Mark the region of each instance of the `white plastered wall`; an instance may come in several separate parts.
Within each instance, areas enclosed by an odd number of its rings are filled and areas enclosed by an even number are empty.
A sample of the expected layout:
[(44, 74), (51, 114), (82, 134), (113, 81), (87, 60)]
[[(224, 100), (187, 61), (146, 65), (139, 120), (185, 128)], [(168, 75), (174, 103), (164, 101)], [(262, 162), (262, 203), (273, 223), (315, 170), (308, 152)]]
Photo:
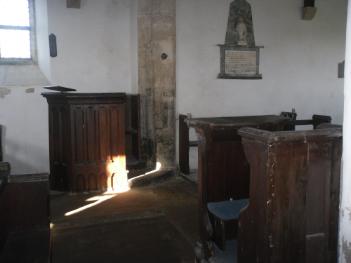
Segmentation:
[[(343, 81), (337, 78), (337, 63), (344, 59), (346, 9), (346, 0), (320, 0), (316, 2), (318, 10), (315, 20), (309, 21), (301, 20), (302, 1), (288, 0), (249, 0), (252, 6), (256, 43), (265, 47), (262, 51), (260, 68), (263, 75), (263, 80), (220, 80), (216, 78), (219, 71), (219, 49), (216, 44), (223, 44), (224, 40), (229, 9), (230, 0), (217, 1), (213, 0), (177, 0), (177, 113), (192, 113), (194, 117), (209, 116), (264, 114), (276, 114), (283, 110), (296, 109), (300, 118), (308, 118), (314, 113), (331, 115), (335, 123), (341, 123), (343, 104)], [(46, 101), (40, 96), (42, 86), (49, 81), (54, 85), (61, 85), (75, 88), (82, 92), (137, 92), (137, 59), (136, 0), (82, 0), (81, 9), (66, 9), (64, 0), (36, 0), (38, 16), (38, 60), (42, 75), (16, 71), (15, 78), (19, 85), (10, 87), (10, 93), (0, 98), (0, 124), (5, 126), (4, 142), (5, 160), (12, 162), (13, 173), (48, 171), (48, 137)], [(58, 58), (49, 58), (48, 53), (47, 38), (49, 33), (53, 33), (57, 36)], [(28, 86), (36, 88), (34, 93), (25, 93)], [(0, 76), (6, 76), (4, 67), (0, 65)], [(34, 77), (25, 80), (26, 75)]]
[[(331, 115), (334, 123), (342, 123), (343, 107), (343, 80), (337, 78), (337, 64), (344, 60), (345, 52), (346, 5), (346, 0), (322, 0), (316, 1), (317, 11), (316, 17), (311, 21), (305, 21), (301, 19), (303, 1), (289, 0), (248, 0), (252, 7), (256, 45), (265, 46), (261, 51), (260, 70), (263, 76), (263, 80), (230, 80), (216, 79), (219, 72), (220, 57), (218, 44), (224, 44), (229, 8), (231, 0), (216, 1), (212, 0), (177, 0), (177, 113), (190, 113), (195, 117), (230, 116), (266, 114), (278, 114), (282, 111), (289, 111), (294, 107), (300, 119), (309, 118), (314, 114), (322, 114)], [(191, 153), (191, 165), (196, 167), (196, 153)], [(191, 139), (196, 139), (193, 132)]]
[[(3, 140), (4, 160), (11, 163), (13, 174), (22, 173), (49, 172), (48, 130), (48, 119), (47, 104), (41, 93), (45, 91), (41, 88), (48, 84), (66, 86), (76, 89), (80, 92), (135, 92), (137, 83), (136, 42), (136, 0), (82, 0), (81, 9), (67, 9), (64, 0), (35, 0), (36, 8), (38, 63), (37, 67), (30, 66), (14, 67), (0, 66), (0, 123), (4, 128)], [(49, 58), (48, 37), (49, 33), (54, 33), (57, 38), (58, 57), (54, 58)]]
[(132, 74), (132, 68), (134, 64), (132, 53), (130, 51), (132, 46), (131, 41), (135, 32), (130, 15), (135, 13), (135, 0), (82, 0), (80, 9), (66, 8), (66, 1), (48, 0), (49, 26), (49, 33), (55, 33), (57, 41), (58, 56), (51, 59), (52, 75), (51, 80), (53, 84), (57, 84), (74, 88), (81, 92), (131, 92), (132, 88)]

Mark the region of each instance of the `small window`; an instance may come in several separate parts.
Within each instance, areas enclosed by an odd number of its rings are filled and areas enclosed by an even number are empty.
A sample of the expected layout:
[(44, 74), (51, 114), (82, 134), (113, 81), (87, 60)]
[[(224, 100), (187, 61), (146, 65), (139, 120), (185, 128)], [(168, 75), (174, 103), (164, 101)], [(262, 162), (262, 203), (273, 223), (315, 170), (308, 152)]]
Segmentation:
[(0, 62), (2, 63), (31, 62), (33, 58), (33, 45), (34, 40), (33, 31), (33, 4), (32, 0), (0, 0)]

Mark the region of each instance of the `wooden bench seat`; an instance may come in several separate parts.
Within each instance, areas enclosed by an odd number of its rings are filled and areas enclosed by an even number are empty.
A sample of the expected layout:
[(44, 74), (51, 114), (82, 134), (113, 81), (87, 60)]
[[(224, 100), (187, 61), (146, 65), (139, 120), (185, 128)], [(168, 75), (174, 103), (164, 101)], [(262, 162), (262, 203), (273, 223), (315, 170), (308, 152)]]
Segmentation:
[(208, 211), (214, 218), (215, 223), (214, 226), (214, 232), (217, 232), (218, 225), (220, 225), (221, 231), (220, 236), (221, 234), (221, 240), (222, 244), (219, 244), (223, 250), (225, 249), (226, 237), (226, 223), (233, 221), (238, 220), (241, 210), (247, 206), (249, 201), (248, 199), (242, 199), (236, 200), (230, 199), (230, 200), (215, 202), (211, 202), (207, 204)]

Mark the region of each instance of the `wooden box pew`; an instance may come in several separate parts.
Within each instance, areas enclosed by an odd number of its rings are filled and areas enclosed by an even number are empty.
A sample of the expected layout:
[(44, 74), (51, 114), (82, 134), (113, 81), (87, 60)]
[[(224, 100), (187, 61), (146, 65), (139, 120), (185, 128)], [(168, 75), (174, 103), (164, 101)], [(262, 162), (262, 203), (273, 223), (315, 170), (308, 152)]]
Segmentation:
[(0, 162), (0, 251), (2, 251), (2, 249), (6, 241), (8, 228), (7, 230), (7, 212), (5, 211), (4, 202), (2, 201), (4, 198), (4, 190), (7, 184), (7, 178), (10, 172), (10, 166), (8, 163), (4, 162)]
[[(188, 120), (189, 126), (195, 128), (199, 139), (198, 152), (198, 191), (199, 213), (199, 233), (201, 242), (196, 250), (206, 258), (210, 257), (211, 251), (209, 243), (217, 233), (212, 232), (211, 227), (215, 225), (213, 218), (209, 218), (208, 205), (210, 203), (228, 200), (231, 198), (235, 200), (249, 197), (249, 167), (245, 157), (241, 143), (241, 138), (236, 131), (243, 127), (256, 127), (268, 130), (288, 130), (291, 126), (291, 121), (289, 118), (277, 115), (263, 115), (261, 116), (248, 116), (234, 117), (212, 118), (201, 118)], [(234, 221), (226, 230), (234, 229), (232, 231), (226, 231), (224, 234), (235, 233), (236, 225)], [(224, 245), (222, 241), (226, 240), (222, 234), (217, 235), (222, 236), (222, 240), (219, 237), (215, 238), (217, 244)], [(229, 240), (234, 238), (228, 235)]]
[[(186, 174), (189, 173), (189, 147), (198, 147), (198, 170), (197, 174), (198, 184), (199, 212), (199, 231), (201, 244), (198, 247), (197, 251), (202, 251), (200, 254), (207, 258), (211, 253), (208, 243), (213, 238), (220, 247), (224, 248), (226, 238), (233, 239), (236, 234), (237, 223), (233, 220), (221, 220), (225, 217), (226, 212), (218, 214), (214, 203), (228, 200), (231, 198), (235, 200), (249, 198), (249, 167), (244, 154), (241, 142), (241, 138), (236, 132), (243, 127), (253, 127), (272, 131), (289, 130), (294, 130), (296, 125), (313, 125), (314, 128), (319, 124), (325, 122), (330, 122), (331, 118), (328, 116), (314, 115), (311, 120), (296, 121), (296, 114), (293, 110), (291, 113), (286, 112), (279, 115), (246, 116), (236, 117), (192, 118), (191, 116), (179, 115), (179, 161), (180, 171)], [(198, 137), (198, 141), (189, 141), (189, 128), (194, 128)], [(223, 227), (226, 221), (231, 224), (227, 227)], [(218, 219), (222, 229), (218, 230)], [(209, 205), (214, 208), (210, 209)], [(219, 210), (223, 210), (222, 206)]]
[[(185, 115), (183, 114), (179, 114), (178, 126), (179, 132), (179, 169), (182, 174), (186, 175), (190, 174), (189, 155), (190, 148), (197, 148), (199, 143), (197, 140), (189, 140), (189, 129), (188, 122), (192, 119), (191, 114)], [(311, 119), (297, 119), (297, 114), (294, 110), (291, 112), (281, 112), (281, 116), (291, 119), (291, 126), (288, 130), (295, 130), (299, 126), (304, 126), (309, 125), (316, 129), (320, 125), (324, 123), (331, 123), (331, 117), (326, 115), (313, 115)], [(215, 118), (202, 118), (205, 119), (220, 119), (220, 117)]]
[(1, 181), (0, 190), (0, 263), (25, 262), (47, 263), (50, 259), (50, 242), (49, 207), (49, 186), (47, 174), (9, 175), (10, 170), (8, 164), (0, 162), (0, 177)]
[(4, 161), (3, 160), (3, 153), (2, 146), (3, 148), (2, 143), (2, 127), (0, 124), (0, 162)]
[(323, 129), (303, 131), (272, 132), (250, 128), (241, 128), (238, 133), (242, 136), (242, 142), (245, 153), (250, 166), (250, 197), (248, 206), (241, 211), (239, 218), (238, 249), (238, 263), (252, 263), (256, 262), (267, 263), (308, 263), (312, 262), (325, 263), (337, 262), (337, 236), (340, 172), (340, 167), (342, 148), (342, 132), (340, 128), (331, 128), (325, 125)]

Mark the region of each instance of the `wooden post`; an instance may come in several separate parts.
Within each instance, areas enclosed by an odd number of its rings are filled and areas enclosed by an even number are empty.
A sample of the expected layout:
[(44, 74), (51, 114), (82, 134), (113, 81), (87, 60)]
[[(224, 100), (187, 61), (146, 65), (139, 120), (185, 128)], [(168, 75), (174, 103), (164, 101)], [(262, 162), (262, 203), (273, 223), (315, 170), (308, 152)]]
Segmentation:
[(0, 124), (0, 161), (4, 160), (3, 159), (2, 144), (2, 127)]
[(190, 173), (189, 162), (189, 129), (185, 121), (187, 117), (186, 115), (181, 115), (180, 113), (179, 118), (179, 165), (180, 171), (184, 174), (188, 174)]

